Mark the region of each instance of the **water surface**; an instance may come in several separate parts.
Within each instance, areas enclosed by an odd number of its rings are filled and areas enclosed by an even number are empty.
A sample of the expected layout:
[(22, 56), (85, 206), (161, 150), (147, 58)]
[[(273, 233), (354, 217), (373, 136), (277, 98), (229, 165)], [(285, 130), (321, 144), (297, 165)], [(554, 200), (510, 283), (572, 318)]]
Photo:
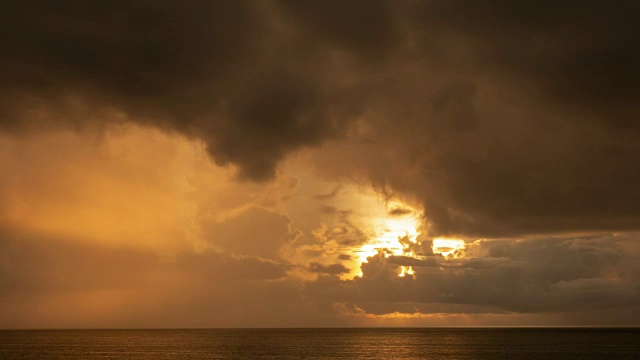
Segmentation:
[(367, 329), (222, 329), (200, 330), (46, 330), (0, 331), (0, 359), (582, 359), (640, 359), (640, 328), (421, 328), (417, 329), (395, 328), (385, 329), (371, 328)]

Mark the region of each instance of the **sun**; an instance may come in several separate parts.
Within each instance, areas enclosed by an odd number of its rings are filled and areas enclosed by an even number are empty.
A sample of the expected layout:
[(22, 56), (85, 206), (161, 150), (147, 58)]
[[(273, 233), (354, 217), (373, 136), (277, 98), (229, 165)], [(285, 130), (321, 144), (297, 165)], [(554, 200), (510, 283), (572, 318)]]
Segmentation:
[(433, 240), (432, 250), (434, 254), (440, 254), (445, 257), (451, 255), (455, 256), (455, 251), (465, 248), (465, 244), (464, 240), (456, 239), (441, 238), (437, 238)]
[[(399, 202), (392, 202), (386, 206), (387, 208), (383, 215), (372, 219), (371, 223), (372, 233), (371, 239), (368, 243), (361, 246), (357, 251), (360, 263), (367, 262), (367, 258), (376, 255), (382, 251), (388, 255), (401, 256), (415, 256), (414, 245), (418, 244), (417, 239), (420, 234), (422, 212), (406, 204)], [(399, 276), (411, 275), (414, 273), (412, 268), (408, 266), (401, 266), (400, 272)], [(393, 212), (393, 209), (402, 209), (402, 211)]]
[(377, 254), (379, 249), (383, 249), (388, 253), (392, 255), (407, 255), (411, 252), (408, 248), (412, 242), (415, 245), (418, 234), (416, 223), (411, 219), (384, 219), (377, 224), (374, 231), (375, 237), (368, 243), (363, 245), (359, 250), (360, 261), (364, 262), (369, 257)]
[[(366, 224), (369, 229), (369, 241), (365, 244), (359, 246), (351, 251), (359, 264), (368, 262), (368, 258), (380, 254), (387, 256), (404, 256), (418, 258), (424, 255), (420, 253), (418, 238), (424, 228), (423, 217), (423, 212), (401, 201), (392, 201), (378, 206), (368, 219)], [(456, 258), (462, 256), (458, 251), (465, 248), (465, 241), (460, 239), (439, 237), (432, 240), (432, 250), (434, 254), (439, 254), (446, 258)], [(398, 277), (413, 276), (415, 273), (411, 266), (399, 266)]]

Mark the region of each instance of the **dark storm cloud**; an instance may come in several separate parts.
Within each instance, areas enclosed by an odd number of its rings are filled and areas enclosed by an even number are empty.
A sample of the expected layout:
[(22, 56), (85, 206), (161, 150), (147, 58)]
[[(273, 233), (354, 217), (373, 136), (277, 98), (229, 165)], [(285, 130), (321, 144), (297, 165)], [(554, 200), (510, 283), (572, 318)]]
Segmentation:
[(471, 1), (427, 1), (400, 4), (395, 11), (402, 14), (407, 31), (407, 46), (398, 51), (399, 60), (374, 87), (379, 91), (369, 109), (371, 121), (349, 162), (333, 171), (338, 174), (356, 166), (382, 188), (387, 187), (399, 194), (421, 198), (432, 235), (507, 236), (518, 234), (590, 230), (639, 229), (640, 223), (640, 138), (638, 100), (640, 30), (633, 17), (638, 11), (637, 2), (625, 1), (609, 4), (598, 2), (528, 2), (503, 0), (487, 4)]
[[(45, 1), (27, 1), (7, 5), (0, 16), (3, 52), (0, 91), (2, 98), (0, 105), (2, 128), (16, 130), (66, 126), (85, 127), (88, 120), (117, 121), (134, 121), (157, 126), (204, 140), (218, 164), (238, 164), (241, 176), (253, 179), (266, 179), (273, 176), (276, 163), (293, 150), (319, 144), (323, 139), (336, 136), (355, 104), (341, 105), (337, 97), (352, 98), (340, 84), (327, 84), (327, 76), (317, 68), (323, 66), (323, 51), (311, 43), (307, 49), (297, 49), (300, 39), (280, 33), (275, 13), (279, 9), (266, 3), (235, 1), (112, 1), (96, 2), (68, 1), (53, 4)], [(124, 114), (126, 119), (113, 115)]]
[[(470, 59), (475, 63), (468, 80), (469, 86), (449, 90), (445, 87), (434, 96), (433, 115), (448, 123), (434, 141), (441, 142), (440, 137), (453, 137), (435, 146), (440, 178), (449, 194), (435, 213), (436, 227), (445, 232), (467, 232), (481, 235), (588, 229), (638, 228), (640, 224), (639, 189), (636, 185), (640, 180), (640, 157), (638, 117), (640, 43), (639, 28), (633, 18), (639, 9), (637, 2), (625, 1), (609, 4), (593, 1), (571, 1), (559, 3), (548, 1), (528, 2), (504, 0), (486, 4), (470, 1), (438, 1), (426, 3), (419, 22), (426, 29), (446, 27), (447, 34), (471, 49)], [(500, 97), (492, 101), (487, 100), (490, 86), (476, 76), (484, 73), (499, 84)], [(444, 107), (457, 116), (448, 119), (441, 115)], [(462, 127), (460, 118), (473, 125)], [(425, 180), (438, 176), (425, 175)]]
[[(19, 100), (36, 100), (55, 102), (66, 96), (90, 97), (84, 101), (99, 101), (140, 114), (150, 112), (156, 115), (181, 114), (179, 118), (166, 120), (179, 128), (188, 128), (193, 117), (207, 101), (216, 100), (205, 93), (216, 90), (215, 81), (200, 82), (203, 75), (217, 80), (231, 64), (250, 52), (250, 38), (257, 35), (260, 25), (253, 22), (251, 12), (243, 2), (225, 3), (214, 3), (194, 1), (179, 5), (169, 1), (154, 2), (136, 1), (91, 2), (71, 1), (53, 4), (41, 1), (9, 4), (3, 12), (4, 53), (3, 62), (3, 92)], [(20, 95), (30, 95), (30, 98), (22, 99)], [(10, 123), (15, 117), (2, 120)]]
[[(418, 6), (419, 22), (426, 30), (446, 27), (465, 39), (486, 67), (503, 67), (516, 76), (522, 76), (534, 81), (543, 93), (583, 109), (584, 104), (589, 104), (588, 112), (598, 109), (610, 115), (612, 106), (623, 105), (621, 110), (638, 96), (637, 78), (638, 74), (637, 63), (640, 58), (638, 26), (634, 20), (638, 10), (637, 2), (624, 0), (609, 4), (596, 1), (534, 1), (500, 0), (485, 4), (468, 0), (441, 1), (437, 0), (425, 2)], [(631, 114), (622, 112), (607, 120), (635, 125)]]
[(396, 47), (398, 42), (396, 26), (393, 16), (391, 4), (383, 0), (358, 0), (342, 1), (338, 0), (318, 1), (309, 1), (281, 0), (285, 14), (291, 17), (293, 21), (297, 23), (302, 34), (312, 42), (325, 46), (338, 48), (348, 52), (352, 52), (367, 62), (384, 60), (385, 56), (392, 48)]
[(471, 0), (395, 1), (351, 1), (291, 2), (155, 1), (67, 2), (53, 4), (42, 1), (15, 2), (4, 7), (0, 20), (3, 50), (0, 71), (0, 127), (15, 131), (61, 126), (87, 127), (87, 122), (135, 121), (203, 140), (216, 163), (238, 165), (240, 176), (260, 181), (274, 176), (277, 163), (296, 150), (338, 138), (352, 140), (322, 164), (343, 179), (350, 173), (365, 174), (375, 184), (421, 201), (433, 235), (510, 236), (516, 234), (589, 230), (640, 229), (640, 128), (638, 124), (638, 66), (640, 55), (637, 2), (553, 1), (530, 2), (501, 0), (487, 4)]

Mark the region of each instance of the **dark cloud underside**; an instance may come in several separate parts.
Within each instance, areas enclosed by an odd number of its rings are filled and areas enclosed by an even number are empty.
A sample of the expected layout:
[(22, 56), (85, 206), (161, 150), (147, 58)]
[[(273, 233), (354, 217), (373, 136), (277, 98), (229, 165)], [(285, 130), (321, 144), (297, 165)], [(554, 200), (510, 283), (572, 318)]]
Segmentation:
[(300, 39), (285, 40), (286, 34), (279, 34), (275, 18), (265, 4), (219, 1), (118, 1), (91, 3), (73, 1), (53, 4), (42, 0), (9, 4), (2, 13), (3, 49), (1, 94), (2, 128), (9, 129), (55, 127), (60, 122), (82, 127), (86, 121), (113, 121), (113, 112), (124, 113), (128, 120), (157, 126), (204, 140), (215, 160), (221, 164), (237, 163), (242, 176), (260, 180), (272, 177), (276, 163), (290, 152), (305, 146), (319, 144), (322, 139), (336, 135), (350, 103), (341, 107), (334, 97), (344, 91), (320, 83), (321, 74), (315, 72), (322, 53), (308, 57), (304, 50), (295, 48)]
[(330, 139), (345, 139), (344, 153), (328, 162), (328, 172), (366, 174), (373, 182), (422, 200), (433, 234), (492, 236), (582, 230), (640, 229), (640, 141), (638, 120), (639, 7), (634, 0), (605, 3), (597, 1), (533, 2), (503, 0), (486, 3), (468, 0), (438, 1), (326, 1), (288, 2), (201, 1), (15, 2), (5, 6), (0, 17), (3, 54), (0, 64), (0, 126), (6, 131), (28, 131), (65, 126), (81, 128), (112, 122), (134, 121), (201, 139), (218, 165), (237, 164), (240, 176), (255, 180), (273, 178), (278, 162), (299, 149), (323, 144)]

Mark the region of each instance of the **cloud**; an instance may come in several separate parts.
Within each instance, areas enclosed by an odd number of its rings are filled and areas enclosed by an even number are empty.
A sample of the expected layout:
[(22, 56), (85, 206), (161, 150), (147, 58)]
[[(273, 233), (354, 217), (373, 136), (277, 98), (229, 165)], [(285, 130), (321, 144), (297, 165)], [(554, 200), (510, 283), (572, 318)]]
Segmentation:
[(388, 189), (397, 196), (421, 201), (432, 236), (495, 237), (578, 231), (612, 231), (638, 229), (640, 211), (636, 183), (640, 180), (638, 134), (636, 127), (638, 93), (630, 84), (638, 77), (635, 22), (627, 15), (637, 10), (637, 3), (627, 2), (613, 6), (570, 2), (562, 5), (544, 1), (531, 4), (505, 0), (488, 5), (467, 1), (432, 1), (404, 3), (398, 8), (408, 29), (406, 43), (386, 65), (377, 80), (367, 77), (370, 103), (348, 142), (333, 143), (317, 156), (317, 166), (333, 176), (367, 177), (379, 188)]
[(68, 126), (82, 128), (134, 121), (202, 140), (218, 165), (236, 165), (240, 177), (256, 180), (273, 179), (279, 162), (303, 148), (325, 146), (316, 165), (342, 179), (365, 178), (397, 194), (421, 200), (433, 235), (502, 236), (582, 230), (637, 230), (639, 211), (637, 204), (638, 163), (636, 67), (638, 56), (634, 14), (638, 4), (627, 0), (617, 4), (535, 2), (530, 4), (504, 0), (488, 5), (462, 0), (454, 1), (304, 3), (277, 1), (261, 4), (190, 1), (179, 5), (169, 2), (113, 2), (101, 5), (70, 3), (54, 6), (44, 2), (12, 4), (3, 13), (3, 32), (12, 34), (7, 43), (2, 69), (2, 128), (13, 131)]
[(425, 267), (444, 266), (439, 262), (433, 257), (428, 257), (424, 259), (420, 259), (408, 256), (395, 256), (391, 255), (393, 256), (388, 256), (387, 261), (390, 264), (401, 266), (421, 267)]
[(404, 208), (394, 208), (389, 211), (388, 214), (392, 216), (402, 216), (407, 215), (412, 213), (412, 210)]
[(333, 199), (338, 196), (343, 189), (343, 186), (340, 184), (334, 187), (330, 192), (322, 194), (317, 194), (313, 196), (314, 199), (319, 201), (324, 200), (329, 200)]
[[(474, 91), (460, 92), (447, 98), (438, 93), (434, 100), (447, 101), (463, 118), (476, 122), (476, 129), (467, 135), (454, 119), (433, 139), (441, 145), (434, 145), (436, 176), (424, 176), (424, 181), (434, 177), (448, 195), (440, 201), (427, 189), (423, 194), (427, 211), (444, 232), (463, 232), (488, 235), (585, 229), (635, 228), (638, 210), (629, 200), (638, 196), (631, 184), (638, 180), (639, 173), (632, 170), (637, 161), (637, 131), (627, 132), (638, 112), (634, 104), (639, 94), (630, 88), (630, 79), (637, 77), (638, 71), (634, 64), (640, 55), (631, 44), (638, 42), (628, 13), (638, 6), (630, 2), (612, 6), (571, 2), (560, 5), (545, 1), (528, 4), (505, 0), (486, 7), (467, 1), (425, 3), (419, 24), (425, 29), (438, 29), (441, 23), (454, 31), (447, 34), (471, 47), (470, 57), (476, 65), (466, 76)], [(490, 91), (514, 91), (510, 106), (505, 93), (491, 98)], [(489, 76), (498, 81), (498, 89), (491, 90), (483, 76)], [(442, 205), (429, 206), (431, 201)], [(447, 53), (455, 58), (459, 54)]]
[[(608, 114), (625, 109), (629, 101), (638, 96), (638, 91), (633, 88), (633, 75), (638, 75), (638, 71), (634, 64), (640, 54), (632, 44), (638, 44), (638, 39), (634, 32), (636, 27), (629, 12), (638, 8), (633, 1), (624, 1), (613, 6), (592, 2), (569, 1), (559, 4), (549, 1), (527, 3), (511, 0), (501, 0), (487, 6), (468, 0), (423, 2), (416, 7), (422, 11), (416, 11), (418, 25), (426, 31), (446, 26), (454, 31), (471, 46), (482, 66), (494, 71), (499, 71), (496, 67), (504, 67), (509, 74), (517, 76), (533, 85), (534, 94), (553, 98), (553, 102), (578, 108), (585, 112), (598, 110)], [(621, 126), (631, 120), (629, 114), (624, 111), (606, 121)], [(589, 104), (588, 109), (582, 106)]]
[(308, 268), (310, 272), (316, 273), (333, 275), (337, 275), (349, 273), (351, 271), (343, 265), (338, 263), (336, 264), (325, 265), (315, 262), (310, 263)]
[(237, 326), (242, 323), (255, 324), (258, 314), (275, 314), (271, 321), (283, 316), (289, 302), (297, 302), (298, 284), (293, 280), (286, 280), (288, 265), (246, 256), (240, 257), (209, 250), (201, 252), (183, 252), (173, 261), (164, 260), (152, 251), (127, 248), (117, 248), (60, 237), (26, 232), (2, 226), (0, 246), (3, 255), (0, 260), (0, 322), (3, 327), (72, 327), (207, 326)]
[(218, 274), (219, 276), (223, 275), (228, 279), (267, 280), (283, 279), (286, 275), (286, 271), (290, 266), (286, 264), (279, 263), (248, 256), (238, 256), (215, 252), (208, 249), (203, 252), (198, 254), (190, 253), (179, 256), (176, 261), (180, 269), (190, 272), (200, 272), (204, 275)]
[[(220, 187), (225, 187), (224, 172), (213, 171), (206, 156), (201, 148), (183, 138), (170, 136), (154, 129), (131, 126), (117, 126), (97, 135), (93, 133), (81, 134), (70, 131), (61, 131), (12, 137), (0, 137), (0, 163), (4, 173), (0, 183), (0, 224), (8, 224), (22, 229), (104, 245), (154, 249), (159, 252), (169, 254), (178, 249), (192, 247), (195, 239), (191, 235), (197, 226), (192, 220), (197, 216), (198, 204), (192, 198), (194, 192), (201, 194), (219, 191)], [(204, 172), (217, 180), (217, 186), (209, 186), (207, 191), (200, 191), (186, 178), (199, 179)]]
[[(479, 240), (467, 245), (465, 258), (445, 260), (434, 256), (425, 261), (407, 257), (378, 255), (371, 257), (362, 266), (362, 277), (346, 280), (322, 278), (307, 287), (320, 301), (345, 303), (363, 310), (366, 314), (421, 313), (454, 312), (458, 311), (486, 313), (559, 313), (613, 311), (624, 311), (636, 305), (639, 298), (640, 273), (637, 266), (628, 265), (638, 254), (637, 235), (617, 236), (604, 234), (585, 237), (516, 239), (502, 240)], [(400, 266), (412, 266), (416, 276), (398, 277)], [(637, 317), (629, 322), (637, 321)]]
[(234, 216), (214, 223), (204, 225), (205, 236), (211, 244), (225, 251), (241, 255), (250, 255), (273, 259), (279, 258), (279, 252), (282, 247), (295, 241), (301, 232), (292, 229), (291, 220), (285, 216), (257, 207), (251, 207)]
[[(47, 309), (45, 322), (54, 326), (130, 325), (223, 326), (337, 324), (371, 316), (468, 312), (504, 316), (531, 314), (606, 322), (607, 315), (624, 323), (637, 322), (639, 280), (637, 234), (640, 229), (640, 130), (638, 126), (638, 2), (566, 2), (498, 0), (488, 4), (470, 0), (266, 2), (156, 1), (66, 2), (60, 5), (38, 0), (8, 4), (0, 15), (0, 29), (5, 35), (0, 71), (0, 228), (0, 302), (5, 324), (40, 324), (34, 309)], [(345, 280), (363, 245), (377, 236), (370, 222), (407, 214), (410, 208), (420, 209), (427, 225), (415, 246), (408, 243), (418, 256), (393, 256), (381, 252), (361, 264), (362, 276)], [(439, 236), (464, 238), (468, 246), (454, 260), (433, 254), (428, 240)], [(379, 211), (360, 187), (373, 185), (387, 201), (398, 198), (407, 205)], [(397, 277), (401, 266), (412, 266), (416, 276)], [(77, 305), (78, 316), (66, 321), (70, 304)], [(260, 182), (231, 181), (227, 169), (243, 180)]]
[[(446, 260), (434, 255), (427, 262), (406, 257), (375, 255), (362, 264), (362, 277), (342, 281), (337, 275), (344, 273), (338, 264), (326, 265), (311, 263), (308, 269), (321, 275), (315, 280), (298, 280), (288, 275), (295, 268), (290, 264), (248, 256), (238, 256), (209, 249), (201, 252), (185, 251), (169, 262), (150, 250), (113, 247), (61, 237), (39, 234), (5, 226), (1, 228), (0, 289), (0, 309), (3, 327), (27, 327), (45, 323), (49, 326), (252, 326), (268, 324), (340, 324), (357, 322), (353, 317), (409, 315), (419, 318), (424, 315), (446, 314), (478, 314), (480, 323), (492, 323), (509, 314), (515, 319), (526, 314), (535, 314), (541, 324), (575, 323), (577, 315), (581, 324), (605, 324), (614, 317), (618, 323), (631, 324), (638, 321), (632, 310), (640, 297), (640, 271), (636, 259), (640, 250), (636, 235), (598, 235), (583, 237), (481, 240), (468, 244), (464, 258)], [(398, 277), (399, 266), (412, 266), (416, 276)], [(302, 322), (288, 322), (284, 319), (299, 318)]]
[(65, 3), (54, 6), (46, 2), (36, 1), (29, 4), (12, 4), (2, 14), (2, 32), (13, 34), (5, 44), (7, 55), (3, 61), (0, 91), (3, 95), (1, 128), (11, 130), (36, 130), (66, 126), (84, 128), (108, 122), (131, 121), (181, 133), (204, 141), (217, 164), (238, 164), (240, 176), (256, 180), (265, 180), (274, 176), (276, 164), (291, 152), (307, 146), (318, 145), (325, 139), (336, 136), (358, 104), (338, 100), (353, 98), (335, 76), (327, 76), (321, 68), (323, 52), (313, 45), (309, 50), (319, 56), (306, 57), (304, 52), (287, 43), (286, 34), (280, 34), (274, 9), (241, 1), (231, 3), (191, 1), (178, 5), (172, 2), (119, 1), (100, 4)]
[(332, 206), (325, 205), (325, 206), (320, 207), (319, 211), (324, 214), (329, 215), (334, 215), (338, 213), (339, 211), (338, 209)]
[(346, 52), (355, 54), (359, 58), (368, 61), (383, 61), (385, 56), (397, 43), (396, 32), (391, 3), (383, 0), (366, 1), (360, 0), (346, 2), (333, 0), (321, 2), (308, 2), (302, 3), (295, 1), (284, 0), (278, 2), (283, 5), (284, 13), (296, 23), (300, 35), (307, 38), (309, 42), (326, 46), (330, 48), (338, 48)]

